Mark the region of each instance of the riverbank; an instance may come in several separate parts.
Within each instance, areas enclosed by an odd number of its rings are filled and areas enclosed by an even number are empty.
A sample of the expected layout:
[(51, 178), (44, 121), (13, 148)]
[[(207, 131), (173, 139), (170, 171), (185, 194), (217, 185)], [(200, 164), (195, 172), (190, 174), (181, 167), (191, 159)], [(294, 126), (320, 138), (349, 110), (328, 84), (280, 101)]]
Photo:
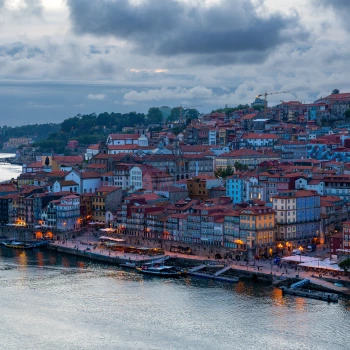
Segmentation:
[[(170, 256), (169, 264), (189, 269), (198, 266), (202, 266), (202, 272), (208, 278), (220, 280), (231, 279), (235, 277), (263, 282), (271, 283), (277, 287), (290, 284), (299, 280), (306, 278), (310, 279), (310, 288), (318, 290), (341, 294), (346, 296), (350, 296), (350, 290), (345, 284), (349, 283), (349, 279), (335, 280), (315, 277), (311, 272), (280, 269), (277, 265), (270, 265), (269, 261), (260, 262), (257, 264), (247, 264), (242, 262), (220, 261), (213, 259), (207, 259), (202, 256), (187, 255), (174, 253), (165, 250), (165, 255)], [(61, 253), (78, 256), (93, 260), (117, 265), (127, 262), (134, 262), (138, 264), (146, 263), (164, 256), (149, 256), (127, 253), (96, 248), (97, 240), (88, 236), (65, 241), (56, 241), (50, 244), (49, 248)], [(215, 274), (219, 272), (224, 266), (226, 271), (216, 278)], [(344, 287), (333, 285), (337, 282), (344, 283)]]

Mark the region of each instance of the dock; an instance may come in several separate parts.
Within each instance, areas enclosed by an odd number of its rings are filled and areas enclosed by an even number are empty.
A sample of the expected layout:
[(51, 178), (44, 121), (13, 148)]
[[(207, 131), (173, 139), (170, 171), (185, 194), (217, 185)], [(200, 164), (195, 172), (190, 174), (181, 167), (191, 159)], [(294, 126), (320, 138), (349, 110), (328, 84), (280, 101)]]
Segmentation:
[(222, 269), (218, 271), (214, 274), (214, 276), (218, 276), (222, 274), (231, 269), (231, 266), (227, 266)]
[(282, 290), (282, 295), (287, 294), (295, 296), (299, 296), (304, 297), (331, 302), (338, 302), (338, 294), (319, 291), (312, 290), (308, 289), (302, 289), (302, 288), (310, 283), (310, 280), (306, 278), (293, 284), (289, 287), (283, 286), (279, 288)]
[(197, 272), (193, 272), (189, 271), (188, 274), (190, 276), (202, 278), (209, 279), (226, 282), (233, 283), (239, 282), (239, 277), (234, 276), (230, 277), (218, 276), (208, 274)]
[(301, 289), (295, 289), (284, 287), (280, 287), (282, 291), (282, 295), (287, 294), (295, 296), (305, 297), (330, 302), (338, 302), (338, 294), (323, 292), (311, 290)]

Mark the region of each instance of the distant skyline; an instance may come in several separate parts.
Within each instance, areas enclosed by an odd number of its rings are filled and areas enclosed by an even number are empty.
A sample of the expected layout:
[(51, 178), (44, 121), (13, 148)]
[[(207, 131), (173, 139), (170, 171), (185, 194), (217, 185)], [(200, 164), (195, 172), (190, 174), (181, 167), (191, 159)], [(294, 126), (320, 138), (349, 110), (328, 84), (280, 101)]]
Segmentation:
[(253, 102), (255, 96), (264, 92), (287, 91), (292, 93), (271, 96), (268, 100), (270, 105), (289, 100), (311, 101), (329, 94), (336, 87), (342, 92), (349, 92), (348, 58), (350, 54), (348, 39), (350, 27), (347, 17), (350, 9), (350, 1), (336, 0), (165, 0), (0, 0), (0, 99), (1, 109), (0, 126), (9, 126), (62, 121), (77, 114), (109, 112), (146, 112), (152, 106), (196, 106), (200, 112), (208, 112), (215, 108)]

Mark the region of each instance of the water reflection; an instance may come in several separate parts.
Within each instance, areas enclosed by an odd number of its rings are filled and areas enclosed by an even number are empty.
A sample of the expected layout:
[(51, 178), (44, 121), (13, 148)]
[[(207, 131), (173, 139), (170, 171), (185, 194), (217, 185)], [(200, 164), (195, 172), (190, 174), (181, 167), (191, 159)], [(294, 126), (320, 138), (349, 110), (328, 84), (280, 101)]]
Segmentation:
[(28, 262), (28, 258), (26, 252), (26, 251), (22, 250), (24, 251), (15, 251), (19, 254), (17, 256), (18, 260), (19, 268), (24, 269), (28, 268), (27, 267)]
[(61, 262), (63, 266), (67, 268), (70, 267), (70, 260), (68, 258), (64, 257), (62, 257)]
[(36, 254), (37, 263), (39, 267), (43, 267), (45, 264), (44, 260), (44, 256), (43, 252), (39, 251)]
[[(134, 349), (221, 349), (307, 349), (328, 350), (347, 349), (343, 346), (349, 341), (348, 322), (349, 302), (340, 300), (339, 304), (328, 304), (320, 301), (289, 296), (282, 297), (281, 291), (269, 285), (243, 281), (234, 284), (194, 278), (162, 279), (149, 277), (110, 265), (96, 264), (84, 259), (61, 255), (51, 251), (36, 251), (19, 252), (2, 247), (0, 251), (0, 312), (2, 319), (0, 330), (1, 349), (23, 348), (23, 334), (26, 335), (25, 348), (32, 349)], [(42, 332), (48, 324), (54, 324), (46, 338)], [(10, 270), (3, 269), (6, 265), (16, 266)]]

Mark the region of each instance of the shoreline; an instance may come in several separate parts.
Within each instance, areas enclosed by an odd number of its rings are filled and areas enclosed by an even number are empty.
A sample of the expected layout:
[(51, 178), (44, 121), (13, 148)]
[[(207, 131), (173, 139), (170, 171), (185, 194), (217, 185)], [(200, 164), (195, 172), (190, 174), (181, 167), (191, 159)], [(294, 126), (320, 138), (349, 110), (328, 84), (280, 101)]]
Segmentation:
[[(168, 252), (161, 256), (141, 256), (133, 254), (110, 251), (106, 249), (101, 250), (97, 249), (93, 250), (86, 250), (90, 247), (89, 243), (80, 244), (75, 241), (64, 243), (57, 242), (49, 244), (48, 248), (59, 253), (80, 257), (94, 261), (98, 261), (115, 265), (117, 266), (125, 262), (147, 263), (156, 259), (160, 259), (164, 256), (170, 256), (169, 261), (177, 266), (184, 268), (205, 266), (208, 273), (188, 273), (188, 275), (193, 277), (210, 279), (230, 283), (234, 283), (233, 278), (238, 277), (243, 280), (249, 280), (264, 283), (269, 283), (276, 287), (284, 286), (306, 278), (310, 279), (310, 287), (320, 291), (336, 293), (346, 297), (350, 297), (350, 289), (346, 287), (336, 287), (333, 282), (339, 282), (339, 280), (329, 281), (310, 276), (306, 273), (301, 272), (297, 273), (290, 272), (286, 274), (282, 273), (281, 276), (275, 268), (272, 272), (270, 265), (268, 267), (269, 271), (265, 271), (267, 266), (249, 265), (234, 263), (225, 264), (219, 261), (206, 259), (200, 256), (185, 256)], [(216, 277), (213, 271), (222, 269), (224, 266), (228, 269), (227, 273)], [(80, 248), (73, 248), (78, 245)]]

